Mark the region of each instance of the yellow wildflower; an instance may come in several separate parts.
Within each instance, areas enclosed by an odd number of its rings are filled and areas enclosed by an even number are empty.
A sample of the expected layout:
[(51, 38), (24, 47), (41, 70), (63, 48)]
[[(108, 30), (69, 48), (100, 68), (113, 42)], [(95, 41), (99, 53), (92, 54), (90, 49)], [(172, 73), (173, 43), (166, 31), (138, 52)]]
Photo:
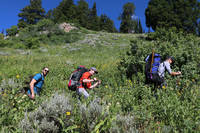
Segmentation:
[(20, 76), (17, 74), (16, 77), (18, 80)]
[(2, 95), (5, 97), (7, 97), (7, 94), (5, 93)]
[(69, 112), (66, 112), (67, 117), (68, 116), (71, 115), (71, 112), (67, 111)]
[(167, 87), (163, 86), (161, 87), (164, 89)]

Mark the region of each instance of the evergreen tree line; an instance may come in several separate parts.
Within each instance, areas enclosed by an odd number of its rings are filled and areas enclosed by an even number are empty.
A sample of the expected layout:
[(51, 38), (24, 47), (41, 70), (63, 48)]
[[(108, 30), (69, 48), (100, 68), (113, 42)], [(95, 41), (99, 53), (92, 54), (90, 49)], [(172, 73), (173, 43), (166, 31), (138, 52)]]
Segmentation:
[[(64, 22), (73, 23), (79, 24), (81, 26), (91, 30), (100, 31), (105, 30), (103, 31), (112, 32), (118, 32), (114, 25), (114, 22), (105, 14), (103, 14), (99, 16), (97, 14), (96, 3), (94, 3), (91, 9), (89, 8), (88, 3), (84, 0), (79, 0), (76, 5), (75, 5), (73, 0), (63, 0), (56, 8), (49, 10), (46, 14), (45, 11), (42, 7), (42, 0), (30, 0), (30, 5), (24, 7), (18, 15), (20, 18), (18, 25), (19, 28), (24, 28), (29, 25), (34, 24), (35, 24), (40, 20), (46, 18), (51, 20), (56, 23), (60, 23)], [(130, 16), (134, 15), (134, 13), (135, 7), (133, 3), (126, 3), (128, 4), (124, 5), (124, 10), (122, 14), (120, 15), (119, 20), (122, 20), (122, 23), (120, 27), (120, 32), (125, 33), (142, 33), (143, 31), (140, 20), (136, 19), (134, 19)], [(126, 10), (131, 10), (130, 12), (126, 12)]]
[[(18, 28), (23, 28), (31, 24), (36, 24), (40, 20), (46, 18), (51, 19), (53, 22), (58, 23), (66, 22), (79, 24), (81, 26), (91, 30), (99, 31), (103, 30), (109, 32), (118, 32), (114, 25), (114, 22), (105, 14), (98, 16), (97, 13), (96, 4), (95, 2), (90, 10), (88, 3), (84, 0), (80, 0), (75, 5), (73, 0), (64, 0), (55, 8), (45, 13), (45, 11), (42, 7), (42, 0), (30, 0), (30, 5), (24, 7), (18, 15), (20, 19), (18, 23)], [(187, 33), (191, 33), (195, 34), (200, 35), (200, 2), (197, 0), (149, 0), (148, 6), (145, 11), (146, 22), (146, 26), (150, 29), (151, 28), (155, 31), (160, 28), (168, 29), (174, 27), (179, 31), (183, 31)], [(118, 19), (122, 21), (121, 22), (119, 31), (122, 33), (142, 33), (143, 31), (140, 20), (134, 17), (135, 15), (135, 4), (129, 2), (125, 4), (124, 3), (122, 13), (120, 14)]]
[(75, 5), (73, 0), (63, 0), (56, 8), (49, 10), (46, 14), (45, 11), (41, 6), (42, 4), (42, 0), (30, 0), (30, 5), (24, 7), (18, 15), (21, 19), (19, 20), (18, 25), (19, 28), (23, 28), (31, 24), (35, 24), (40, 20), (45, 18), (50, 19), (54, 22), (57, 23), (67, 22), (68, 23), (74, 23), (79, 24), (79, 25), (88, 29), (97, 31), (104, 30), (108, 32), (117, 32), (117, 30), (114, 25), (114, 22), (105, 14), (100, 15), (102, 16), (97, 16), (97, 14), (96, 3), (94, 3), (92, 8), (90, 9), (87, 2), (83, 0), (78, 1), (77, 5)]
[(197, 0), (150, 0), (148, 6), (145, 11), (146, 21), (146, 26), (156, 31), (156, 29), (163, 28), (168, 29), (172, 27), (175, 27), (177, 30), (186, 32), (187, 33), (191, 33), (200, 35), (200, 25), (199, 21), (200, 17), (200, 2)]

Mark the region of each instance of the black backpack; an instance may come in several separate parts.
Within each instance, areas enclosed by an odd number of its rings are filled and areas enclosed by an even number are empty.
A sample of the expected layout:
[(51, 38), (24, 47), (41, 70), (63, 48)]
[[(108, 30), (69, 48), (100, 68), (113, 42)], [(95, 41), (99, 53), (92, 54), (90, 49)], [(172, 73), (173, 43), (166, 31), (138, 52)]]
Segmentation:
[(90, 71), (88, 69), (83, 66), (79, 65), (81, 66), (78, 66), (78, 67), (71, 75), (69, 79), (68, 85), (68, 89), (74, 91), (76, 91), (77, 87), (80, 86), (80, 81), (79, 83), (81, 76), (82, 78), (83, 73), (88, 72), (86, 71)]
[(162, 62), (161, 55), (157, 53), (152, 52), (152, 54), (148, 55), (145, 59), (146, 64), (145, 65), (145, 81), (147, 84), (150, 83), (155, 83), (158, 78), (158, 70), (159, 66), (161, 63)]

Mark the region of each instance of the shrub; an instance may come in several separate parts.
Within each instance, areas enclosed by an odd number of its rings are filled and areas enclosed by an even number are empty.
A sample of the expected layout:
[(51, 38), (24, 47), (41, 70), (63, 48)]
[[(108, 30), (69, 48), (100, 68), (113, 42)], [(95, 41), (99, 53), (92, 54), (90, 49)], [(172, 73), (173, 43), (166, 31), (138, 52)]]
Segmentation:
[[(30, 114), (25, 113), (25, 118), (21, 121), (19, 126), (21, 127), (24, 132), (34, 132), (38, 130), (41, 132), (61, 132), (64, 125), (62, 123), (62, 119), (60, 119), (61, 116), (61, 118), (66, 116), (66, 112), (72, 112), (73, 105), (72, 107), (69, 97), (64, 95), (61, 95), (57, 93), (48, 100), (42, 103), (39, 108), (35, 111), (30, 113)], [(70, 119), (69, 118), (68, 123), (70, 123)]]
[(1, 34), (0, 32), (0, 40), (3, 40), (4, 38), (4, 34)]
[(137, 128), (136, 130), (136, 125), (134, 117), (130, 115), (124, 116), (118, 114), (116, 118), (112, 123), (112, 125), (109, 131), (109, 132), (114, 133), (122, 133), (120, 132), (127, 133), (134, 132), (138, 132)]
[(39, 21), (34, 27), (37, 31), (49, 31), (51, 28), (52, 27), (54, 26), (54, 22), (48, 19), (43, 19)]
[[(182, 70), (185, 77), (186, 78), (190, 78), (187, 76), (197, 74), (197, 71), (198, 61), (200, 58), (197, 53), (199, 53), (200, 51), (198, 39), (195, 39), (195, 37), (191, 35), (186, 35), (188, 36), (180, 35), (179, 37), (175, 37), (178, 35), (171, 31), (168, 32), (166, 31), (164, 32), (167, 34), (160, 39), (158, 36), (156, 43), (155, 41), (149, 42), (144, 43), (144, 41), (138, 41), (140, 40), (135, 41), (131, 41), (131, 46), (130, 50), (126, 53), (126, 55), (121, 58), (120, 66), (118, 67), (122, 74), (127, 76), (125, 77), (132, 78), (132, 76), (137, 76), (138, 73), (144, 73), (144, 67), (145, 61), (144, 61), (147, 56), (152, 53), (152, 49), (156, 49), (155, 50), (156, 53), (160, 53), (163, 59), (164, 60), (167, 55), (174, 56), (175, 58), (175, 62), (173, 66), (172, 67), (176, 70)], [(167, 39), (169, 38), (169, 34), (173, 36), (171, 37), (170, 35), (170, 37), (174, 39)], [(162, 38), (166, 38), (166, 41), (163, 41)], [(159, 33), (155, 32), (157, 33), (152, 33), (159, 35)], [(189, 73), (191, 74), (186, 74)]]
[(23, 41), (25, 41), (24, 44), (26, 47), (27, 48), (28, 48), (31, 49), (29, 48), (33, 49), (38, 47), (39, 46), (39, 42), (38, 38), (33, 38), (29, 37), (31, 38), (27, 38)]
[[(164, 130), (168, 129), (173, 132), (177, 131), (180, 132), (192, 132), (198, 130), (197, 121), (195, 118), (197, 114), (190, 109), (194, 108), (198, 108), (199, 103), (195, 94), (199, 95), (199, 89), (197, 89), (198, 79), (200, 78), (198, 65), (199, 65), (200, 56), (196, 53), (200, 53), (199, 43), (199, 39), (192, 35), (177, 34), (171, 31), (162, 31), (162, 36), (160, 32), (161, 31), (153, 33), (155, 41), (146, 42), (139, 40), (135, 40), (131, 41), (131, 45), (129, 50), (123, 57), (122, 55), (120, 63), (117, 68), (121, 71), (121, 75), (128, 78), (132, 80), (131, 83), (136, 84), (132, 91), (134, 92), (132, 96), (138, 99), (136, 103), (138, 104), (141, 109), (137, 112), (136, 110), (133, 111), (139, 113), (135, 116), (140, 116), (143, 120), (142, 125), (144, 126), (146, 121), (150, 121), (147, 116), (150, 115), (154, 121), (160, 123), (159, 128), (164, 131)], [(160, 53), (163, 57), (164, 60), (167, 54), (175, 57), (175, 62), (172, 66), (172, 71), (176, 71), (180, 70), (183, 74), (179, 77), (171, 77), (169, 79), (167, 73), (166, 75), (167, 87), (162, 89), (157, 92), (152, 92), (156, 98), (156, 102), (151, 97), (142, 86), (144, 86), (144, 68), (145, 62), (144, 60), (147, 55), (151, 54), (152, 49), (155, 49), (155, 53)], [(122, 104), (131, 107), (136, 106), (126, 102)], [(142, 97), (146, 95), (149, 100), (147, 101)], [(142, 113), (139, 112), (142, 110)]]
[(6, 30), (7, 35), (9, 36), (13, 36), (17, 34), (18, 33), (18, 29), (17, 26), (12, 26), (11, 28)]
[(0, 40), (0, 47), (10, 47), (14, 45), (14, 42), (10, 40)]

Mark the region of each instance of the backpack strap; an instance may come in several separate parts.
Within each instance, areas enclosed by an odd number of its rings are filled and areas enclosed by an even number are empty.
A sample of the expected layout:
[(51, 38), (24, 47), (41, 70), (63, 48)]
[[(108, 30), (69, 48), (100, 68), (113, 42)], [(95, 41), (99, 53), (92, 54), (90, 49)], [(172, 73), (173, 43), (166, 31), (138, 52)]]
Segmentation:
[(165, 61), (160, 64), (162, 64), (164, 68), (164, 72), (160, 74), (163, 75), (163, 73), (165, 73), (166, 68)]
[(39, 82), (42, 80), (42, 74), (40, 72), (41, 77), (38, 79), (34, 85), (34, 86)]

